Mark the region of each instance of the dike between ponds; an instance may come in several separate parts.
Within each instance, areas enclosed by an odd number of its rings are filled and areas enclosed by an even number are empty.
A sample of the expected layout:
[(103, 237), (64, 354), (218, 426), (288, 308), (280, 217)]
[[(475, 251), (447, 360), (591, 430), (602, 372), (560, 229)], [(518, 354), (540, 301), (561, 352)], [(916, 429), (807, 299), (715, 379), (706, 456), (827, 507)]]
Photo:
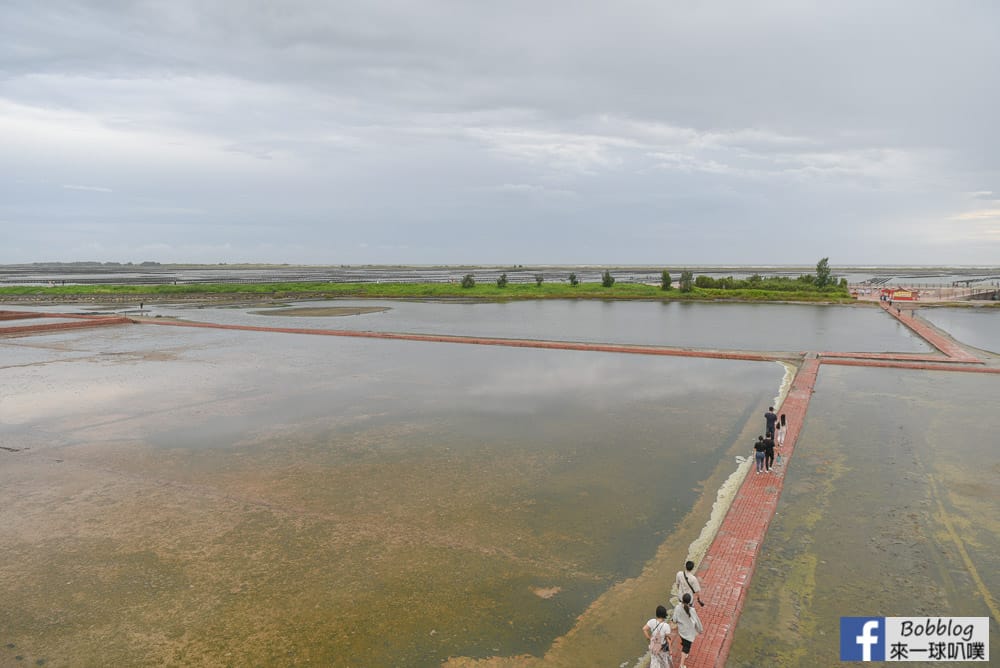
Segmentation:
[(61, 322), (57, 323), (49, 322), (36, 323), (28, 325), (0, 325), (0, 336), (7, 335), (21, 335), (114, 325), (132, 324), (132, 320), (123, 316), (100, 316), (80, 314), (62, 314), (35, 312), (0, 311), (0, 323), (30, 319), (71, 319), (73, 322)]
[[(840, 352), (774, 353), (726, 350), (707, 350), (651, 346), (379, 332), (245, 326), (146, 318), (113, 318), (67, 314), (0, 311), (0, 321), (28, 318), (75, 318), (81, 322), (0, 327), (0, 334), (28, 334), (113, 324), (140, 324), (278, 333), (548, 349), (757, 361), (781, 361), (797, 363), (798, 368), (787, 395), (776, 410), (786, 414), (788, 426), (782, 452), (783, 464), (768, 474), (757, 475), (748, 471), (696, 573), (702, 585), (706, 606), (697, 609), (706, 630), (698, 638), (687, 664), (690, 668), (721, 668), (725, 665), (762, 545), (782, 492), (785, 475), (794, 453), (821, 365), (826, 364), (979, 373), (1000, 373), (1000, 367), (988, 365), (957, 343), (914, 315), (883, 303), (881, 308), (935, 348), (939, 354), (855, 353)], [(680, 642), (673, 642), (675, 665), (680, 665)]]

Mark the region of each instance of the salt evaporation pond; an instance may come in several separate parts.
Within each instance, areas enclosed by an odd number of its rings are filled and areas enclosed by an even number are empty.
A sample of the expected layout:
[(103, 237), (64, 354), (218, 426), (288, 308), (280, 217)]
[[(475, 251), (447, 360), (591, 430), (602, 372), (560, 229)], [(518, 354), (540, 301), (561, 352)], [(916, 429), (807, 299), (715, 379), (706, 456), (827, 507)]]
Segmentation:
[(522, 338), (769, 351), (930, 352), (930, 348), (906, 327), (874, 307), (790, 304), (753, 304), (544, 300), (497, 303), (454, 303), (369, 300), (341, 300), (325, 302), (299, 302), (291, 306), (383, 306), (388, 311), (344, 317), (281, 317), (277, 308), (274, 315), (260, 315), (261, 306), (230, 308), (209, 307), (205, 308), (150, 306), (152, 314), (209, 322), (262, 326), (339, 329), (514, 338)]
[(993, 375), (823, 366), (774, 518), (768, 532), (737, 629), (727, 666), (745, 668), (772, 665), (807, 668), (839, 665), (839, 617), (844, 616), (957, 616), (990, 617), (991, 657), (1000, 657), (1000, 629), (995, 606), (1000, 592), (1000, 452), (997, 448), (996, 420), (989, 417), (989, 405), (1000, 392), (1000, 377)]
[(946, 331), (958, 341), (991, 352), (1000, 353), (1000, 308), (992, 307), (936, 308), (920, 308), (918, 315), (934, 325)]
[(748, 445), (785, 374), (780, 364), (672, 358), (143, 326), (123, 326), (0, 340), (4, 390), (0, 400), (0, 488), (0, 662), (46, 662), (52, 665), (201, 664), (427, 665), (469, 657), (543, 655), (578, 623), (590, 626), (564, 653), (616, 666), (641, 654), (638, 628), (665, 595), (666, 572), (636, 586), (656, 554), (671, 572), (706, 519), (715, 491)]

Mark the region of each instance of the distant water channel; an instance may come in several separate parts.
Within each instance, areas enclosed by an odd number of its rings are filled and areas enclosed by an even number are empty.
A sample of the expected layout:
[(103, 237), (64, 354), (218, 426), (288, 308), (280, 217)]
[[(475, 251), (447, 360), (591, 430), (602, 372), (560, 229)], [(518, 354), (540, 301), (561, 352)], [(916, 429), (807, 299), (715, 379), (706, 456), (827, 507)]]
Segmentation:
[[(433, 665), (455, 657), (542, 655), (609, 589), (639, 573), (706, 493), (714, 500), (713, 476), (728, 475), (783, 381), (780, 364), (672, 358), (126, 325), (0, 340), (0, 442), (10, 450), (0, 451), (0, 664), (50, 665)], [(653, 586), (627, 595), (636, 605), (604, 611), (624, 627), (585, 651), (604, 665), (618, 665), (642, 653), (637, 630), (666, 590)], [(581, 328), (532, 305), (493, 310), (522, 325), (504, 330), (509, 335), (542, 331), (557, 338)], [(464, 307), (394, 304), (404, 316), (432, 308), (424, 322), (473, 312)], [(596, 303), (580, 310), (593, 322), (612, 322), (617, 309)], [(205, 310), (205, 319), (251, 320), (237, 310)], [(561, 304), (555, 314), (575, 313), (576, 305)]]
[(930, 348), (907, 328), (874, 307), (816, 305), (568, 301), (562, 300), (497, 303), (451, 303), (367, 300), (359, 301), (304, 302), (292, 306), (385, 306), (387, 311), (346, 317), (286, 317), (255, 314), (262, 307), (228, 308), (152, 307), (151, 313), (202, 321), (263, 326), (340, 329), (519, 338), (772, 351), (930, 352)]

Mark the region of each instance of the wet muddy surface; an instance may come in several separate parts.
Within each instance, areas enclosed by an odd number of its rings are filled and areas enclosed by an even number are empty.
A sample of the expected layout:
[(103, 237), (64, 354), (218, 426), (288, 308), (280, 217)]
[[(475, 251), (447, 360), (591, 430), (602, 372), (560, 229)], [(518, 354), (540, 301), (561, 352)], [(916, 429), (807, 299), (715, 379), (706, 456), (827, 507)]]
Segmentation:
[[(552, 656), (551, 665), (569, 665), (587, 655), (614, 666), (642, 654), (640, 627), (661, 598), (653, 583), (666, 580), (707, 517), (715, 490), (781, 382), (785, 370), (778, 364), (601, 354), (134, 326), (0, 340), (4, 394), (0, 398), (0, 444), (19, 451), (0, 451), (0, 664), (93, 665), (401, 665), (465, 664), (490, 657)], [(560, 637), (582, 637), (577, 651)], [(553, 642), (571, 647), (553, 655)]]
[(823, 366), (776, 514), (769, 530), (736, 633), (727, 666), (839, 666), (839, 616), (991, 616), (991, 656), (1000, 651), (997, 603), (1000, 598), (1000, 452), (996, 447), (996, 424), (986, 408), (1000, 390), (999, 379), (977, 375)]

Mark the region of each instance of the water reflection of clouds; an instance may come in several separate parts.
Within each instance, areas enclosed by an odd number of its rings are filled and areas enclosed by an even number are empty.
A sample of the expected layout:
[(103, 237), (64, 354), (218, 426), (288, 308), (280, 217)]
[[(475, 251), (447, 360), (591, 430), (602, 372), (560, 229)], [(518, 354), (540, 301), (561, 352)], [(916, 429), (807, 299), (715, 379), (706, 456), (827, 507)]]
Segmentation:
[(0, 422), (10, 425), (41, 423), (78, 416), (99, 424), (110, 416), (148, 416), (169, 406), (188, 406), (199, 403), (207, 405), (226, 392), (234, 377), (231, 369), (223, 371), (223, 366), (194, 359), (178, 359), (182, 351), (195, 352), (204, 338), (203, 333), (134, 328), (127, 329), (79, 331), (43, 338), (50, 343), (58, 337), (59, 349), (36, 350), (22, 356), (33, 361), (29, 365), (7, 367), (4, 371), (5, 390), (0, 396)]
[(782, 371), (777, 365), (750, 362), (404, 342), (151, 327), (77, 334), (70, 340), (72, 353), (86, 355), (75, 364), (62, 365), (58, 372), (17, 368), (8, 378), (16, 389), (0, 398), (3, 421), (20, 425), (77, 417), (94, 426), (123, 413), (148, 435), (180, 423), (195, 425), (226, 417), (243, 416), (246, 426), (306, 422), (322, 416), (332, 417), (377, 412), (377, 406), (391, 406), (400, 414), (475, 412), (537, 414), (555, 406), (616, 407), (634, 403), (674, 404), (679, 396), (709, 396), (723, 388), (759, 387), (762, 378), (779, 388)]
[(769, 374), (774, 377), (775, 387), (779, 387), (784, 374), (783, 368), (767, 363), (674, 358), (625, 358), (621, 356), (587, 353), (573, 354), (572, 359), (559, 358), (547, 352), (526, 364), (500, 366), (487, 376), (480, 375), (469, 385), (468, 396), (478, 402), (485, 400), (502, 404), (508, 408), (518, 405), (529, 407), (564, 397), (599, 397), (604, 403), (622, 403), (638, 401), (667, 401), (674, 397), (719, 391), (720, 383), (733, 385), (758, 384), (761, 377)]
[(346, 300), (308, 303), (302, 301), (291, 305), (328, 306), (387, 306), (389, 311), (358, 316), (327, 318), (297, 318), (291, 324), (288, 317), (253, 315), (244, 310), (225, 309), (159, 308), (165, 314), (193, 320), (263, 326), (382, 331), (660, 345), (706, 348), (795, 351), (804, 350), (833, 350), (923, 352), (930, 350), (925, 343), (874, 309), (830, 305), (656, 302), (633, 302), (556, 300), (469, 304)]
[(1000, 353), (1000, 308), (944, 308), (920, 309), (919, 316), (946, 331), (959, 341), (984, 350)]
[(105, 415), (110, 411), (119, 410), (134, 394), (134, 387), (106, 382), (76, 382), (69, 384), (61, 383), (57, 386), (50, 383), (30, 385), (22, 381), (8, 388), (14, 391), (0, 396), (0, 415), (4, 424), (16, 425), (86, 413)]

